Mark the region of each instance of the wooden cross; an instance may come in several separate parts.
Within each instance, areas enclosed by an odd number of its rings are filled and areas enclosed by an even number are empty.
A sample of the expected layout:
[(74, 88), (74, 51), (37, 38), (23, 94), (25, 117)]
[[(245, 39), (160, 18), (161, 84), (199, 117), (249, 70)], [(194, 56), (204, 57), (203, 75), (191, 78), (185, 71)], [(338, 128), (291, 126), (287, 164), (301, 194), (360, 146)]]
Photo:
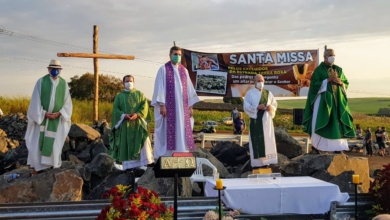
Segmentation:
[(107, 59), (115, 59), (134, 60), (135, 57), (131, 55), (125, 55), (103, 54), (99, 54), (98, 51), (98, 26), (94, 24), (93, 45), (93, 53), (57, 53), (58, 58), (59, 57), (67, 57), (88, 58), (93, 58), (94, 66), (94, 89), (93, 116), (94, 124), (97, 124), (98, 120), (98, 108), (99, 88), (99, 73), (98, 58)]

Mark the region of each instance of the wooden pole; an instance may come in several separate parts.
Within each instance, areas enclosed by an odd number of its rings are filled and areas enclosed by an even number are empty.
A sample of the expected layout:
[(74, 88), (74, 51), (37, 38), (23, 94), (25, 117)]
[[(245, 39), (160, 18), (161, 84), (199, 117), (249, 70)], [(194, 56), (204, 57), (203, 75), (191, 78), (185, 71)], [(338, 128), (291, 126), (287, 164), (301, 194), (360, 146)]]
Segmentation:
[(99, 54), (98, 51), (98, 26), (94, 24), (93, 45), (93, 53), (57, 53), (58, 58), (59, 57), (66, 57), (87, 58), (93, 58), (94, 68), (94, 90), (93, 111), (93, 123), (97, 125), (98, 119), (98, 110), (99, 90), (99, 73), (98, 58), (109, 59), (114, 59), (133, 60), (136, 58), (135, 57), (131, 55), (126, 55), (104, 54)]
[(135, 57), (131, 55), (121, 55), (103, 54), (99, 54), (81, 53), (57, 53), (57, 56), (62, 57), (70, 57), (87, 58), (96, 58), (113, 59), (117, 59), (130, 60), (134, 60)]
[[(93, 58), (94, 68), (94, 79), (95, 83), (94, 88), (94, 93), (93, 112), (93, 116), (94, 124), (96, 125), (98, 121), (98, 110), (99, 90), (99, 73), (98, 58)], [(98, 52), (98, 26), (96, 25), (94, 25), (93, 44), (93, 54), (97, 54)]]

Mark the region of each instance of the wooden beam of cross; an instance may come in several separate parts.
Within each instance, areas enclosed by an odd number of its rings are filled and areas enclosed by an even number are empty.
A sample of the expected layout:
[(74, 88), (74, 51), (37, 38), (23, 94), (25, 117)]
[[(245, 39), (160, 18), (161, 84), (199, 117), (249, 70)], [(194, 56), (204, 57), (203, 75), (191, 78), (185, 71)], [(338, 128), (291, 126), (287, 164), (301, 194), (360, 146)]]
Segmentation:
[(134, 56), (130, 55), (126, 55), (104, 54), (99, 54), (98, 51), (98, 26), (94, 24), (93, 45), (93, 53), (57, 53), (58, 58), (59, 57), (66, 57), (87, 58), (93, 58), (94, 66), (94, 89), (93, 116), (93, 120), (94, 124), (97, 124), (98, 120), (98, 109), (99, 89), (99, 73), (98, 58), (107, 59), (115, 59), (134, 60), (135, 58)]

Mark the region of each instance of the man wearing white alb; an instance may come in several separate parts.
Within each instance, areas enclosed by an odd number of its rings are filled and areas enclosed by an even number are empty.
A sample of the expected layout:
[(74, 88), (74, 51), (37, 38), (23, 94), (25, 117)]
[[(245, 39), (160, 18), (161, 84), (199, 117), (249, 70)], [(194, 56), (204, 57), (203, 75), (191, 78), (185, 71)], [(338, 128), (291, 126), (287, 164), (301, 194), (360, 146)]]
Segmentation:
[(171, 156), (173, 152), (189, 152), (195, 150), (195, 145), (192, 133), (191, 123), (191, 119), (193, 112), (192, 107), (199, 99), (196, 93), (186, 68), (180, 64), (182, 52), (180, 47), (175, 46), (170, 49), (170, 61), (160, 68), (158, 71), (155, 83), (154, 92), (151, 103), (154, 107), (155, 124), (154, 137), (154, 156), (156, 160), (161, 156)]
[(68, 85), (64, 79), (59, 76), (62, 68), (59, 60), (51, 60), (48, 69), (48, 74), (38, 80), (35, 86), (30, 102), (27, 114), (28, 120), (27, 130), (25, 136), (26, 144), (28, 152), (27, 164), (34, 169), (31, 174), (34, 175), (40, 171), (52, 167), (56, 168), (62, 166), (61, 155), (63, 146), (71, 125), (72, 103)]
[(249, 144), (251, 164), (253, 169), (264, 166), (277, 163), (277, 153), (273, 122), (273, 120), (277, 107), (277, 103), (274, 97), (270, 91), (264, 89), (264, 77), (258, 73), (254, 78), (255, 87), (248, 91), (245, 96), (244, 103), (244, 112), (250, 117), (249, 136)]

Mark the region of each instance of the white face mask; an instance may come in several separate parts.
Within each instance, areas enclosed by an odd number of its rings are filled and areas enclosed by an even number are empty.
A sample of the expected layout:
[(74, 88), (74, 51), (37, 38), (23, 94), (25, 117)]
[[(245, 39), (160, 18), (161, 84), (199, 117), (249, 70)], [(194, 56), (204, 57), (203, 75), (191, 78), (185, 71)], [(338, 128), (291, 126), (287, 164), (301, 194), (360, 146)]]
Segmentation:
[(328, 59), (328, 63), (333, 64), (335, 60), (335, 56), (329, 56)]
[(264, 85), (264, 82), (257, 82), (256, 84), (256, 88), (261, 89), (263, 89)]
[(124, 86), (126, 90), (132, 90), (134, 87), (134, 83), (132, 82), (125, 82)]

